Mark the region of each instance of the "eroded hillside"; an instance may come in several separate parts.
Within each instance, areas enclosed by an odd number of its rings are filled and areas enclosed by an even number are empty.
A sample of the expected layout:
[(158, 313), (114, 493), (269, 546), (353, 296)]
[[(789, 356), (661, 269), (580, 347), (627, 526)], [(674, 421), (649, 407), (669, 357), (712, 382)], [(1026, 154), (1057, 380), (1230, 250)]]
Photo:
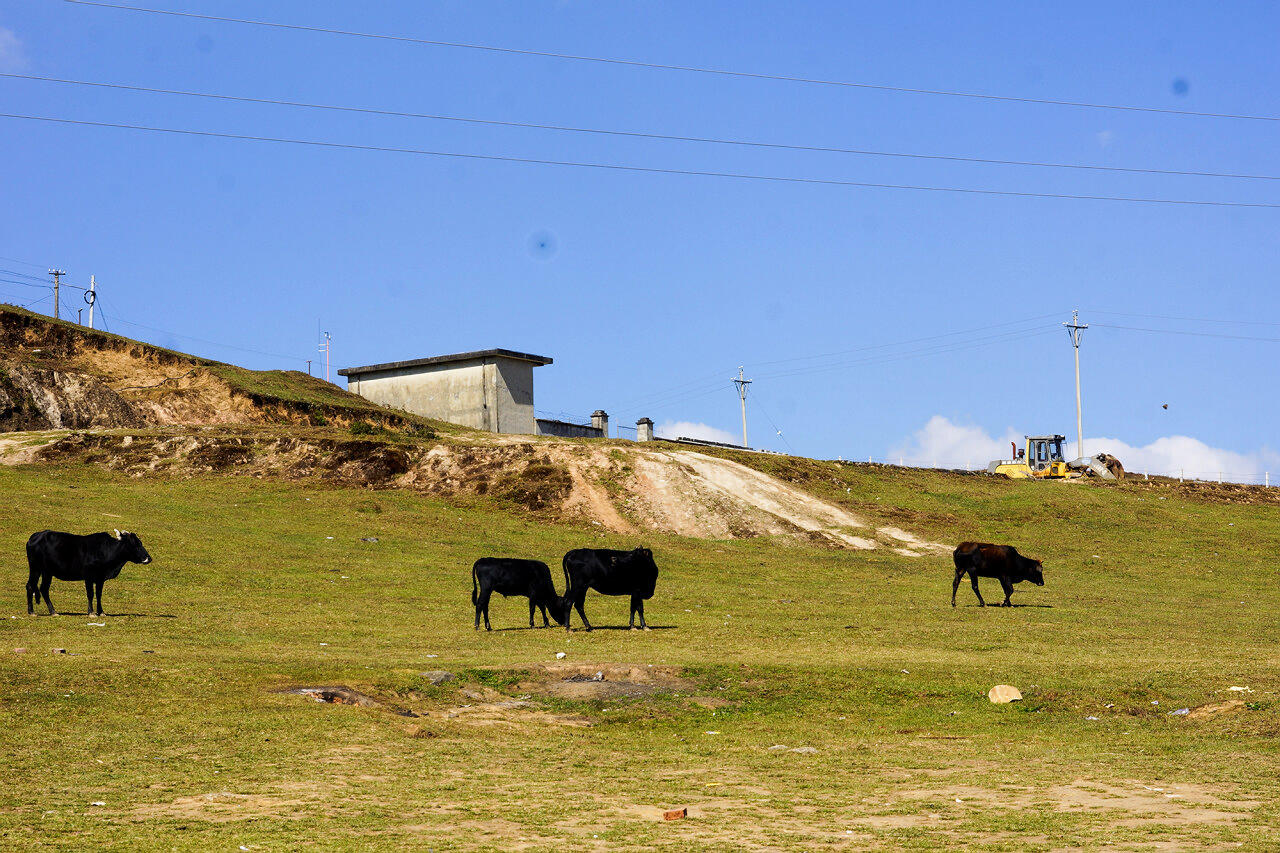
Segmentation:
[(390, 429), (421, 429), (421, 419), (378, 407), (327, 382), (296, 371), (251, 371), (49, 318), (9, 306), (0, 306), (0, 432), (62, 428), (83, 429), (181, 425), (253, 424), (291, 423), (302, 424), (334, 423), (345, 426), (360, 418)]

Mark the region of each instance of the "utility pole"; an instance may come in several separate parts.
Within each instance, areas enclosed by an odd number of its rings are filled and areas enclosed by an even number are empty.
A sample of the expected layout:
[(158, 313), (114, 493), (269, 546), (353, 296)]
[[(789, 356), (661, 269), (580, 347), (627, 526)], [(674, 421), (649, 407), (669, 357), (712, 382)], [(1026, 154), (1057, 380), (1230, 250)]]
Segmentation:
[(58, 269), (50, 269), (48, 273), (54, 277), (54, 313), (55, 319), (59, 319), (59, 294), (60, 276), (66, 274), (66, 272)]
[(324, 336), (325, 340), (319, 347), (319, 351), (325, 354), (325, 378), (326, 382), (330, 381), (330, 364), (331, 342), (330, 332), (325, 331)]
[(94, 308), (96, 301), (96, 284), (94, 276), (91, 274), (91, 282), (90, 289), (85, 293), (84, 298), (89, 306), (89, 325), (90, 330), (94, 328)]
[(1078, 450), (1079, 457), (1085, 457), (1083, 442), (1081, 404), (1079, 351), (1080, 341), (1083, 330), (1088, 328), (1087, 324), (1083, 325), (1078, 323), (1078, 311), (1073, 311), (1072, 323), (1062, 323), (1067, 329), (1072, 340), (1074, 349), (1077, 414)]
[(753, 380), (746, 380), (743, 375), (743, 367), (740, 365), (738, 377), (732, 380), (737, 387), (741, 401), (742, 411), (742, 417), (743, 439), (742, 444), (745, 449), (748, 445), (747, 430), (746, 407), (745, 403), (748, 389), (747, 387)]

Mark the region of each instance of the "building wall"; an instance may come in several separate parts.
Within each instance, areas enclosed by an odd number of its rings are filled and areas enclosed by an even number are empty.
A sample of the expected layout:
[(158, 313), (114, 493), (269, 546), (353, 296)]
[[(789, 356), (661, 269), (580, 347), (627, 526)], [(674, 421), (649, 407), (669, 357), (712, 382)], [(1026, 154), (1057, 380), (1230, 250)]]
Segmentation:
[(537, 434), (545, 436), (598, 438), (606, 437), (602, 429), (588, 425), (575, 424), (553, 419), (536, 419)]
[(377, 403), (417, 414), (487, 431), (518, 434), (535, 434), (533, 400), (533, 364), (499, 357), (394, 369), (361, 374), (348, 380), (349, 390)]

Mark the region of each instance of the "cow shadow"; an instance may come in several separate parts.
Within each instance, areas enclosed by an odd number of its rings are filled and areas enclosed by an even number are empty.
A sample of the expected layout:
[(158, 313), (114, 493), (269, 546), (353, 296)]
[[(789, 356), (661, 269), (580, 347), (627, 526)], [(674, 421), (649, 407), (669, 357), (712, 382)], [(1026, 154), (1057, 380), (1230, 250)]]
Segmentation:
[(1043, 604), (1027, 604), (1011, 603), (1010, 608), (1005, 608), (997, 604), (989, 604), (984, 607), (976, 604), (962, 605), (959, 606), (968, 609), (980, 609), (995, 610), (1017, 608), (1030, 608), (1053, 609), (1053, 605)]
[(179, 618), (175, 614), (157, 614), (135, 613), (103, 613), (104, 617), (119, 617), (142, 618), (173, 619)]
[[(611, 625), (604, 625), (592, 624), (593, 631), (629, 631), (634, 630), (627, 626)], [(673, 630), (677, 627), (673, 625), (649, 625), (648, 630), (654, 631)], [(585, 632), (585, 629), (575, 625), (571, 630)], [(645, 629), (636, 628), (635, 631), (642, 633)]]

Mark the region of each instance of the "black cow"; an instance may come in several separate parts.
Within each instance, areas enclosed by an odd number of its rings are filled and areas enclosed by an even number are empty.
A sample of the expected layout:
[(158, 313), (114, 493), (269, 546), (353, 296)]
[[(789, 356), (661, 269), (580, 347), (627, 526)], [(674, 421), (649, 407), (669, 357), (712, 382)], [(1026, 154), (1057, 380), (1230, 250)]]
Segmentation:
[(631, 599), (630, 628), (634, 629), (635, 616), (639, 613), (641, 628), (649, 630), (644, 618), (643, 600), (651, 598), (655, 591), (658, 569), (648, 548), (638, 548), (630, 551), (599, 549), (576, 549), (564, 554), (563, 565), (566, 581), (566, 591), (562, 600), (564, 612), (563, 624), (569, 631), (572, 608), (576, 608), (588, 632), (592, 630), (583, 608), (587, 591), (592, 588), (605, 595), (629, 595)]
[(980, 606), (986, 606), (978, 589), (978, 577), (995, 578), (999, 580), (1006, 596), (1001, 606), (1011, 606), (1010, 598), (1015, 582), (1030, 581), (1038, 586), (1044, 585), (1041, 562), (1021, 556), (1014, 547), (987, 543), (963, 542), (953, 552), (955, 571), (951, 604), (955, 606), (956, 591), (964, 574), (969, 573), (973, 589)]
[(31, 535), (26, 546), (29, 569), (27, 593), (28, 614), (34, 614), (33, 604), (43, 597), (51, 616), (56, 614), (48, 593), (52, 579), (71, 581), (84, 580), (88, 602), (88, 615), (94, 615), (95, 590), (97, 601), (96, 615), (102, 616), (101, 594), (104, 581), (117, 577), (126, 562), (149, 563), (152, 559), (136, 534), (117, 530), (115, 536), (104, 532), (81, 536), (68, 533), (45, 530)]
[(549, 626), (547, 612), (549, 607), (558, 623), (562, 623), (563, 599), (556, 593), (549, 568), (545, 563), (535, 560), (485, 557), (477, 560), (473, 566), (473, 590), (472, 601), (476, 608), (475, 627), (478, 631), (482, 613), (486, 630), (491, 630), (488, 613), (491, 594), (496, 591), (505, 597), (515, 595), (529, 597), (529, 627), (534, 628), (535, 608), (541, 608), (545, 628)]

